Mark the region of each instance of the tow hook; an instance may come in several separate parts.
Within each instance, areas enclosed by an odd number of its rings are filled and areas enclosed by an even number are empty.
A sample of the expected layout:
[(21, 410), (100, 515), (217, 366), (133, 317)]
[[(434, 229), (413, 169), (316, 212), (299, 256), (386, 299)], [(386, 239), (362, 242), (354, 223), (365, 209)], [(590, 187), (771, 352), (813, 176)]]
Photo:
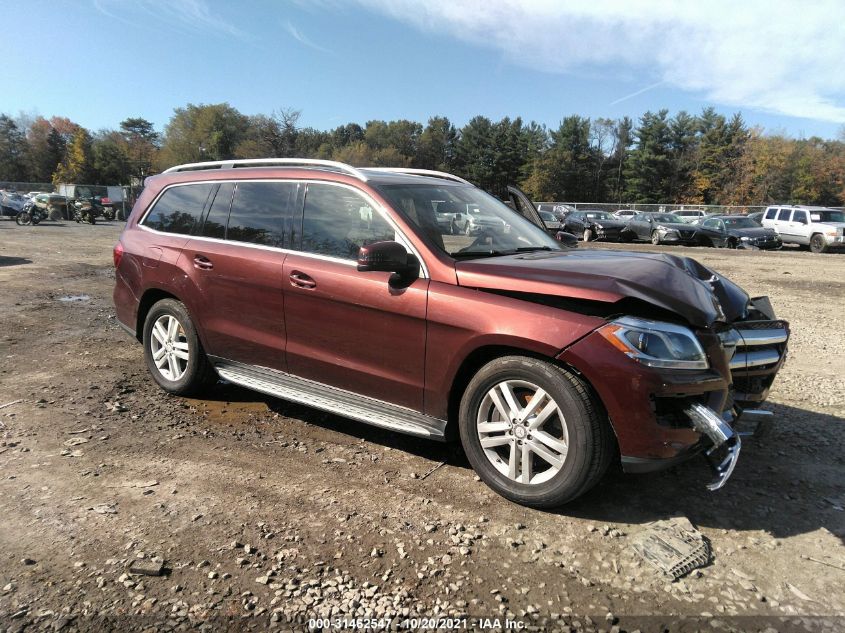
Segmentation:
[[(710, 439), (713, 445), (704, 454), (714, 473), (715, 477), (706, 487), (713, 492), (723, 487), (733, 472), (738, 459), (741, 447), (741, 439), (721, 417), (711, 409), (698, 403), (694, 403), (684, 412), (690, 419), (695, 429)], [(719, 462), (715, 462), (715, 455), (724, 445), (726, 456)]]

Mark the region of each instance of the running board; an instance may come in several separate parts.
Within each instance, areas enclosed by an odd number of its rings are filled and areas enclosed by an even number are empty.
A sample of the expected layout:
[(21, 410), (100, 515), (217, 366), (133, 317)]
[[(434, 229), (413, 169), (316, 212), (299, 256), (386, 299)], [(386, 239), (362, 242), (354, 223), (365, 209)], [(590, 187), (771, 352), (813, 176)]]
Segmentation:
[(252, 390), (360, 421), (375, 426), (430, 439), (445, 441), (446, 421), (426, 415), (410, 409), (268, 368), (251, 366), (215, 358), (211, 360), (221, 378)]

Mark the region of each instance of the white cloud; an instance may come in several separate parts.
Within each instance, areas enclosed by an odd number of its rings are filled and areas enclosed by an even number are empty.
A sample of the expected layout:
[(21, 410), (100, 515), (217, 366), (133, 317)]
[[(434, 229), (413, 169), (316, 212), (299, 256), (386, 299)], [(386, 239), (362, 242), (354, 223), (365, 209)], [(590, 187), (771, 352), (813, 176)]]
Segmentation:
[(841, 28), (845, 21), (845, 3), (840, 0), (791, 1), (777, 0), (430, 0), (355, 0), (358, 4), (432, 33), (447, 35), (499, 51), (516, 64), (551, 72), (587, 72), (610, 81), (635, 72), (646, 73), (650, 82), (663, 82), (720, 104), (818, 120), (845, 123), (845, 74), (842, 70), (845, 46)]
[(132, 19), (126, 14), (132, 12), (140, 12), (156, 19), (172, 28), (178, 28), (204, 32), (211, 31), (219, 34), (244, 38), (246, 34), (244, 32), (212, 12), (206, 0), (135, 0), (128, 2), (121, 0), (93, 0), (94, 7), (103, 14), (126, 23), (133, 24)]
[(327, 53), (331, 52), (330, 50), (313, 42), (295, 26), (288, 20), (285, 24), (286, 31), (297, 41), (305, 46), (321, 52)]

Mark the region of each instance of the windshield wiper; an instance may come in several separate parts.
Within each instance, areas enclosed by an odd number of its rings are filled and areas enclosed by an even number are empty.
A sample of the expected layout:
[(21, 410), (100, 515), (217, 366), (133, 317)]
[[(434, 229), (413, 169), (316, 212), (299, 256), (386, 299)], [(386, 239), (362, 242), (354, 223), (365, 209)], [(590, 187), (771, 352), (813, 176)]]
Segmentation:
[(451, 253), (451, 257), (457, 259), (481, 257), (491, 257), (512, 254), (514, 253), (510, 251), (506, 251), (491, 250), (489, 251), (462, 251)]
[(529, 247), (518, 247), (513, 251), (519, 253), (523, 252), (542, 251), (547, 251), (558, 250), (560, 249), (553, 249), (548, 246), (531, 246)]

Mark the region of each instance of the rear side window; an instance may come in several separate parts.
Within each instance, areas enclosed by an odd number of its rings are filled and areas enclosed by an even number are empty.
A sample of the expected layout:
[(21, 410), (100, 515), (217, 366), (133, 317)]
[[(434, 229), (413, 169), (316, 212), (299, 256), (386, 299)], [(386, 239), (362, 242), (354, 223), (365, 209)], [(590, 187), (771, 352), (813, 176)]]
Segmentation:
[(213, 187), (212, 183), (191, 185), (175, 186), (165, 190), (143, 221), (141, 225), (163, 232), (190, 235), (196, 231), (201, 220), (203, 209)]
[(360, 247), (374, 242), (396, 240), (395, 231), (367, 201), (363, 196), (346, 188), (327, 184), (314, 183), (308, 185), (305, 201), (302, 228), (302, 251), (349, 259), (357, 259), (358, 251)]
[(777, 220), (782, 221), (788, 221), (790, 216), (791, 210), (792, 209), (780, 209), (779, 214), (778, 212)]
[(295, 188), (295, 184), (282, 182), (243, 182), (238, 184), (233, 200), (225, 239), (277, 247), (283, 246), (283, 227), (284, 219), (289, 207), (291, 195)]

